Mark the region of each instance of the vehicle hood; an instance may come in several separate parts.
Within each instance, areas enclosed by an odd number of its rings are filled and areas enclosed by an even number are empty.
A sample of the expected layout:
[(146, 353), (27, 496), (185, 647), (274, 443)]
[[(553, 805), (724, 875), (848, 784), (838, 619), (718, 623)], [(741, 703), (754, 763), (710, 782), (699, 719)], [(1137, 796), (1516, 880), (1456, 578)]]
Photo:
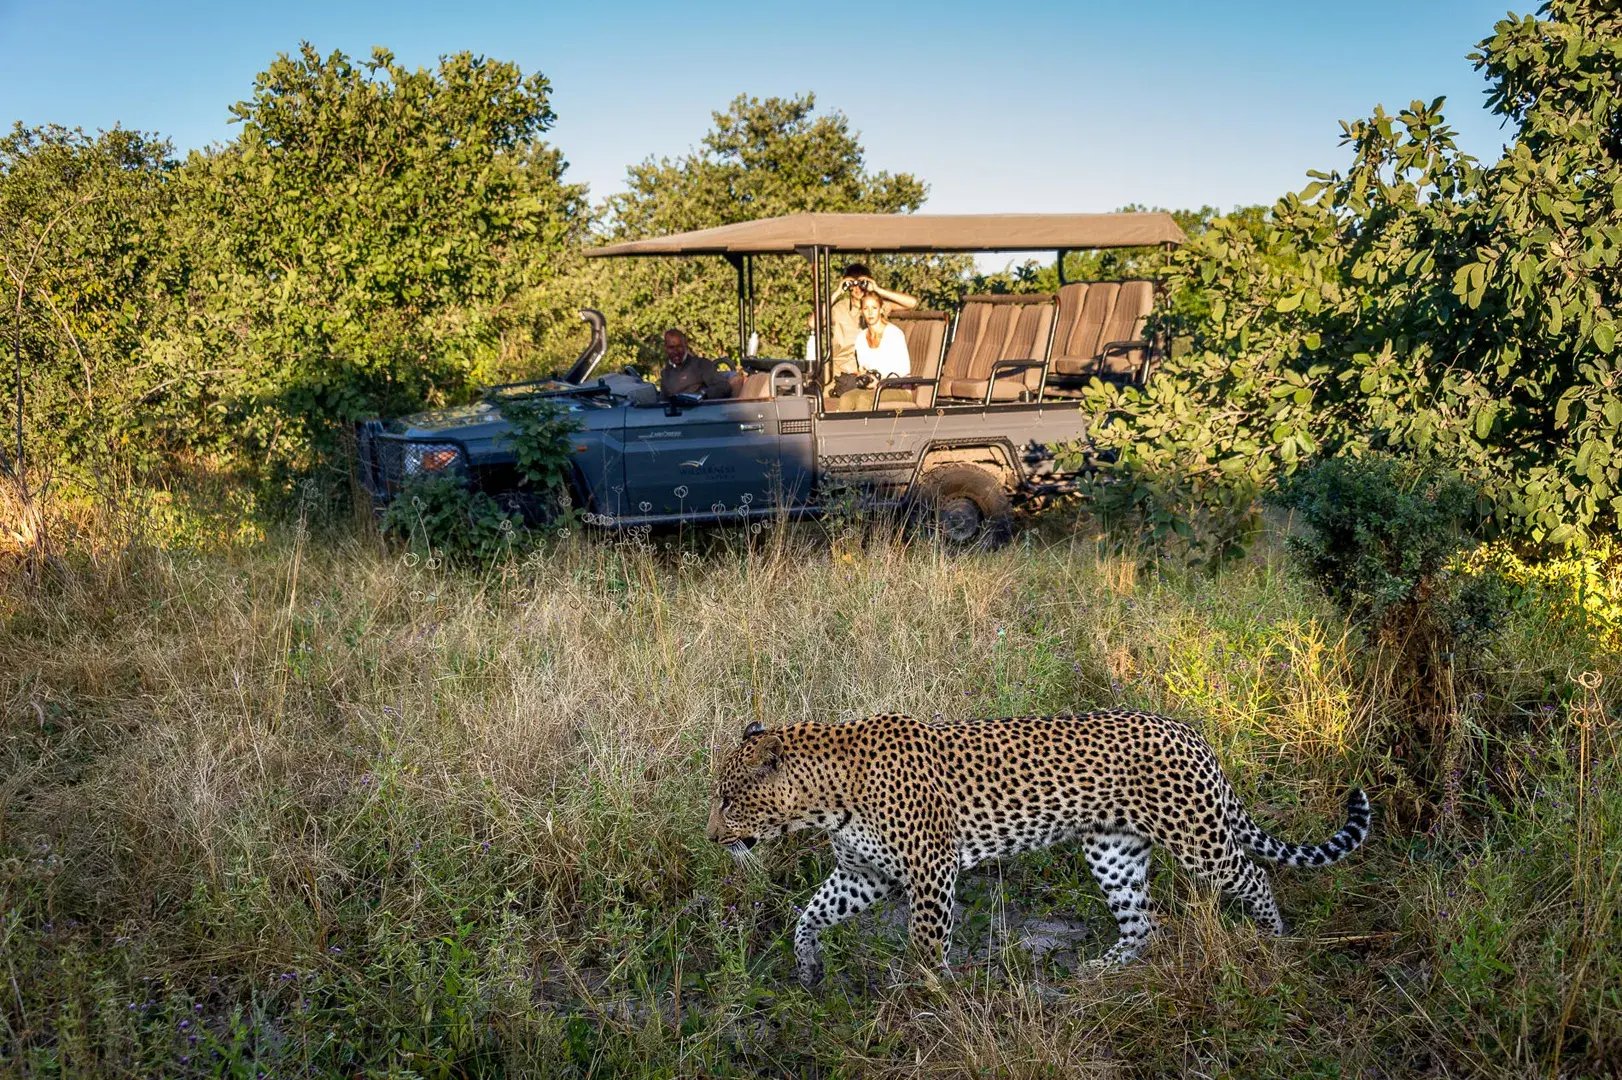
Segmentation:
[[(499, 403), (482, 401), (474, 404), (420, 412), (389, 421), (385, 429), (391, 433), (416, 438), (454, 438), (475, 448), (475, 455), (479, 457), (478, 444), (489, 444), (491, 452), (511, 427), (500, 411)], [(599, 399), (590, 403), (558, 399), (577, 419), (581, 430), (597, 430), (619, 428), (624, 424), (624, 405)]]
[(483, 401), (473, 404), (425, 411), (397, 418), (389, 422), (388, 427), (390, 431), (401, 434), (426, 434), (443, 433), (502, 421), (499, 411), (489, 403)]

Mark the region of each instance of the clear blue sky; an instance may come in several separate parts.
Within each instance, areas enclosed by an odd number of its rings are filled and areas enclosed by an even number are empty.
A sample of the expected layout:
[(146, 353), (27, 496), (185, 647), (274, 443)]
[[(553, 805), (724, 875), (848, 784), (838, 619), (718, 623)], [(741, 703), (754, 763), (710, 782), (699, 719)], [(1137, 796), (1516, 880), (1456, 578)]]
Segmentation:
[(1363, 0), (1359, 3), (1167, 0), (988, 3), (797, 3), (486, 2), (474, 4), (284, 0), (268, 3), (75, 0), (0, 0), (0, 120), (102, 128), (116, 124), (169, 136), (181, 151), (231, 137), (227, 106), (247, 96), (256, 72), (303, 40), (363, 57), (384, 44), (409, 65), (431, 65), (439, 54), (464, 50), (513, 61), (552, 80), (557, 124), (548, 137), (570, 161), (570, 179), (589, 183), (595, 200), (621, 188), (626, 166), (647, 157), (684, 154), (709, 130), (711, 114), (741, 92), (762, 97), (814, 90), (821, 108), (844, 111), (863, 140), (871, 167), (915, 172), (930, 184), (929, 211), (1104, 211), (1132, 201), (1173, 207), (1262, 203), (1302, 186), (1306, 169), (1344, 166), (1337, 121), (1441, 95), (1468, 151), (1495, 159), (1506, 135), (1481, 106), (1484, 84), (1465, 57), (1505, 13), (1505, 0)]

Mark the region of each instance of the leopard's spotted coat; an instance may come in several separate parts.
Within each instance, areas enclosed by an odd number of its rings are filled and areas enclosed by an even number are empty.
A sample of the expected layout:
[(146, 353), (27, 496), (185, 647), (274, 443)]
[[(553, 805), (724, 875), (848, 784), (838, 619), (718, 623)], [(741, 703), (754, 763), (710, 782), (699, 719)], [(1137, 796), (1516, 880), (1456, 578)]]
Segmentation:
[(753, 723), (722, 764), (706, 833), (741, 857), (754, 843), (802, 828), (819, 827), (829, 832), (838, 866), (809, 901), (794, 933), (798, 975), (808, 986), (821, 979), (820, 934), (884, 898), (898, 894), (908, 901), (911, 942), (920, 957), (944, 964), (957, 875), (982, 861), (1072, 840), (1078, 841), (1119, 925), (1119, 939), (1104, 955), (1105, 962), (1126, 962), (1141, 950), (1154, 927), (1147, 888), (1151, 846), (1159, 844), (1179, 863), (1236, 896), (1264, 929), (1285, 932), (1268, 878), (1253, 858), (1280, 865), (1319, 866), (1336, 862), (1361, 845), (1369, 830), (1371, 808), (1363, 791), (1350, 792), (1346, 825), (1322, 845), (1296, 845), (1272, 838), (1249, 817), (1204, 739), (1183, 722), (1142, 712), (1111, 710), (1086, 714), (933, 723), (891, 713), (838, 724), (802, 723), (769, 731)]

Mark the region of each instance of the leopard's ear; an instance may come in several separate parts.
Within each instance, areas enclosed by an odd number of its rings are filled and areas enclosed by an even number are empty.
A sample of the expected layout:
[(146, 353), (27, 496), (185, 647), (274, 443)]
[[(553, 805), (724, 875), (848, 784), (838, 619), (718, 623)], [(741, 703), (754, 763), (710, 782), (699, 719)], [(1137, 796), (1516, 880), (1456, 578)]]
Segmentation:
[(762, 723), (758, 721), (751, 721), (744, 730), (743, 737), (745, 740), (764, 733), (765, 729)]
[(783, 747), (781, 738), (774, 734), (764, 734), (749, 743), (749, 758), (755, 769), (756, 777), (765, 777), (777, 769), (781, 759)]

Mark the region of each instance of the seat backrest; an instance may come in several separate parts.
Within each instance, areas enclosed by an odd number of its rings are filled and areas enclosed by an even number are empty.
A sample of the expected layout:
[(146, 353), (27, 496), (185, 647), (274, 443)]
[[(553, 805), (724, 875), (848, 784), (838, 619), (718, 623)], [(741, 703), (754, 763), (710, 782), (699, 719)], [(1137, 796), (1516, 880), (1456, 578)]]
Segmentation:
[(984, 328), (990, 318), (994, 307), (990, 304), (977, 302), (977, 298), (966, 298), (958, 314), (952, 336), (943, 360), (940, 377), (943, 381), (966, 377)]
[[(1055, 297), (1050, 294), (998, 294), (965, 298), (959, 315), (957, 328), (943, 364), (942, 379), (988, 379), (997, 360), (1045, 359), (1055, 310)], [(1039, 372), (1026, 372), (1026, 383), (1034, 388), (1040, 380)]]
[(1101, 367), (1099, 353), (1104, 346), (1113, 342), (1139, 339), (1154, 299), (1152, 281), (1135, 279), (1121, 282), (1072, 283), (1061, 287), (1058, 296), (1058, 313), (1052, 349), (1052, 361), (1056, 367), (1074, 367), (1081, 371), (1124, 375), (1135, 374), (1142, 359), (1141, 354), (1118, 354), (1105, 359)]
[[(1145, 279), (1121, 282), (1111, 311), (1104, 325), (1100, 349), (1112, 342), (1141, 340), (1145, 324), (1154, 303), (1153, 284)], [(1102, 358), (1100, 371), (1106, 374), (1136, 377), (1145, 358), (1140, 351), (1129, 353), (1118, 353)]]
[[(889, 317), (905, 333), (910, 359), (910, 374), (915, 377), (935, 379), (939, 377), (950, 321), (950, 316), (943, 312), (921, 309), (893, 311)], [(915, 388), (914, 397), (919, 406), (927, 407), (934, 401), (935, 388), (926, 386)]]
[(1053, 361), (1070, 360), (1085, 362), (1084, 370), (1091, 370), (1095, 365), (1099, 348), (1104, 340), (1104, 328), (1114, 305), (1119, 286), (1115, 281), (1114, 282), (1074, 283), (1061, 287), (1059, 294), (1059, 316), (1054, 339)]
[[(1006, 355), (997, 359), (1025, 359), (1046, 360), (1049, 352), (1051, 334), (1056, 313), (1055, 297), (1049, 295), (1044, 297), (1044, 302), (1022, 306), (1019, 310), (1011, 337), (1006, 347)], [(1026, 369), (1020, 376), (1027, 388), (1034, 391), (1041, 383), (1040, 369)]]
[(752, 400), (767, 399), (772, 396), (771, 377), (769, 373), (761, 372), (752, 372), (747, 374), (733, 400)]

